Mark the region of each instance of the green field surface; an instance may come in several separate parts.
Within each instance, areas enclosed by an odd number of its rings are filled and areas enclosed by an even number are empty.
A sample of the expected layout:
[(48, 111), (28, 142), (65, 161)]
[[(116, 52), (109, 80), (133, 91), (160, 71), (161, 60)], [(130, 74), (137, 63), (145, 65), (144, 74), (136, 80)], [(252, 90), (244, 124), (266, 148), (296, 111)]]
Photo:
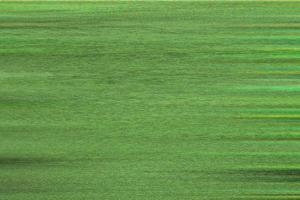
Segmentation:
[(139, 1), (66, 2), (60, 1), (34, 1), (30, 2), (2, 1), (0, 5), (0, 200), (7, 200), (235, 200), (300, 200), (300, 2), (276, 1), (267, 2), (251, 1)]

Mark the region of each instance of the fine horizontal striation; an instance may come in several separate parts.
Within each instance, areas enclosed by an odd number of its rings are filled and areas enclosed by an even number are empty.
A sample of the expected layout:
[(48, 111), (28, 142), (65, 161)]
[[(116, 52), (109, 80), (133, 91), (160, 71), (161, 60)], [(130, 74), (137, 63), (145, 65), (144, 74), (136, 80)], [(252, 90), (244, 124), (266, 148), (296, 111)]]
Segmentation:
[(300, 169), (299, 141), (300, 137), (300, 37), (300, 4), (296, 1), (220, 1), (99, 1), (95, 2), (29, 1), (0, 1), (0, 199), (16, 200), (63, 199), (145, 200), (152, 199), (162, 200), (269, 199), (299, 199)]
[(55, 166), (64, 165), (64, 163), (68, 162), (67, 160), (55, 158), (39, 157), (0, 157), (0, 168), (3, 167), (14, 167), (39, 166), (41, 167), (46, 166)]

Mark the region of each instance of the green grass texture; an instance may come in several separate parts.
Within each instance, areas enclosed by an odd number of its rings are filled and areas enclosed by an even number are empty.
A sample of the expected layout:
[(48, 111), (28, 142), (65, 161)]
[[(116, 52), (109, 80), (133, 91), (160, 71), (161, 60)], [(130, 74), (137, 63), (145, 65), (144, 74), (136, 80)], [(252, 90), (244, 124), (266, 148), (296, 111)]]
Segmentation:
[(300, 200), (300, 194), (300, 44), (300, 1), (102, 1), (96, 2), (32, 1), (0, 1), (0, 200), (227, 200)]

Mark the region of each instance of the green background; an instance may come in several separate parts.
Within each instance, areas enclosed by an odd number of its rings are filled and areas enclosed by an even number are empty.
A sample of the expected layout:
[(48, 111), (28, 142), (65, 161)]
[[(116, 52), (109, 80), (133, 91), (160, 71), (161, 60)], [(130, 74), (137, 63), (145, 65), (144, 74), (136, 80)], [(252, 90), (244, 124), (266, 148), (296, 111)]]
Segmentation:
[(4, 200), (63, 199), (143, 200), (244, 199), (300, 199), (299, 189), (300, 181), (299, 151), (300, 127), (300, 56), (300, 2), (228, 2), (224, 1), (124, 2), (8, 2), (0, 2), (0, 198)]

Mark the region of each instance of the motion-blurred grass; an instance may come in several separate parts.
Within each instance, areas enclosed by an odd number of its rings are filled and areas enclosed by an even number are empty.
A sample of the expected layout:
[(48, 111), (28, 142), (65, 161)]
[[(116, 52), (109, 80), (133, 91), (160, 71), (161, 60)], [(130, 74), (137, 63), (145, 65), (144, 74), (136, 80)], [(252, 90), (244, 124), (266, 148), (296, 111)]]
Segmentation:
[(300, 2), (230, 2), (222, 1), (200, 2), (112, 2), (0, 2), (0, 199), (16, 200), (51, 199), (101, 199), (105, 200), (128, 199), (178, 200), (207, 199), (299, 199), (300, 171), (299, 161), (300, 101)]

